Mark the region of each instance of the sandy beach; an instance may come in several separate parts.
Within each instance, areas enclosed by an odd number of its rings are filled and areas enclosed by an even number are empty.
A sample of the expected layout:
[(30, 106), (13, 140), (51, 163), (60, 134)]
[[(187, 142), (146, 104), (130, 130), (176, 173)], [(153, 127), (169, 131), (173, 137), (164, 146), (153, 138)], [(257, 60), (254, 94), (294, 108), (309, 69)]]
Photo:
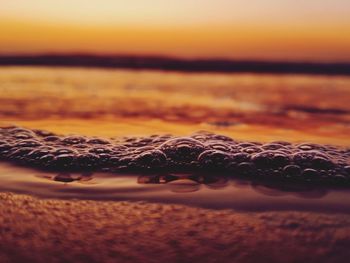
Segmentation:
[(0, 251), (0, 262), (204, 262), (346, 262), (350, 254), (348, 248), (350, 244), (350, 219), (348, 215), (340, 214), (322, 214), (306, 212), (278, 212), (242, 213), (231, 210), (211, 210), (171, 204), (154, 204), (143, 202), (125, 202), (62, 200), (38, 199), (30, 196), (0, 193), (0, 238), (1, 242)]
[(301, 1), (281, 0), (257, 0), (247, 1), (215, 0), (95, 1), (71, 0), (51, 1), (16, 0), (0, 2), (0, 263), (283, 263), (350, 263), (350, 0)]

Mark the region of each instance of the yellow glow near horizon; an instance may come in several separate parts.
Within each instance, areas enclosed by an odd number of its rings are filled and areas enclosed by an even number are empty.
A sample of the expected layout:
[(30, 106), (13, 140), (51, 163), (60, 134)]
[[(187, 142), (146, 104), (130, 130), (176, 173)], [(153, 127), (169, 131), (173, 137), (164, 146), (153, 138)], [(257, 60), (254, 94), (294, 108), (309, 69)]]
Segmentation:
[(153, 54), (192, 57), (211, 57), (263, 59), (312, 60), (322, 60), (350, 61), (350, 20), (348, 16), (350, 9), (350, 2), (345, 0), (312, 0), (308, 1), (270, 0), (233, 1), (229, 0), (155, 0), (151, 1), (143, 0), (116, 1), (108, 0), (91, 1), (75, 0), (51, 1), (47, 0), (12, 0), (0, 4), (0, 54), (12, 53), (75, 52), (86, 52), (108, 54)]

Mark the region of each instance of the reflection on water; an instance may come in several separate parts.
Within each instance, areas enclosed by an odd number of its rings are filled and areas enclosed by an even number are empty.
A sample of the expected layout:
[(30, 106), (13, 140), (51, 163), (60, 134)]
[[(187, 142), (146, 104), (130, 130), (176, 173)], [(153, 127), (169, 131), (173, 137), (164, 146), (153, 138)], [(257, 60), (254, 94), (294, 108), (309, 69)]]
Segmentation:
[(250, 187), (255, 191), (264, 195), (273, 196), (282, 196), (291, 195), (302, 198), (323, 198), (327, 193), (326, 189), (308, 184), (304, 185), (300, 184), (291, 184), (293, 183), (284, 184), (280, 182), (268, 182), (265, 180), (261, 182), (253, 181), (246, 181), (238, 179), (233, 179), (223, 175), (173, 175), (154, 175), (138, 176), (138, 183), (145, 184), (167, 184), (170, 186), (170, 190), (174, 192), (194, 192), (202, 189), (198, 186), (202, 185), (211, 190), (219, 190), (231, 186), (239, 188), (240, 187)]
[(343, 201), (350, 197), (350, 191), (345, 189), (325, 189), (309, 185), (277, 184), (268, 184), (264, 182), (254, 182), (234, 179), (221, 175), (211, 176), (203, 174), (172, 174), (150, 175), (131, 175), (99, 173), (62, 173), (56, 174), (15, 166), (5, 163), (0, 163), (0, 191), (30, 194), (45, 198), (105, 200), (112, 200), (145, 201), (165, 203), (178, 203), (215, 209), (233, 209), (247, 211), (287, 210), (350, 213), (350, 204)]
[[(238, 140), (259, 141), (269, 141), (284, 140), (293, 142), (303, 141), (344, 146), (349, 145), (350, 115), (350, 77), (235, 74), (198, 74), (145, 71), (35, 67), (0, 67), (0, 126), (13, 124), (30, 128), (49, 130), (61, 134), (81, 134), (100, 137), (143, 136), (154, 134), (167, 134), (182, 135), (204, 130), (229, 136)], [(78, 199), (147, 201), (167, 203), (179, 203), (216, 209), (234, 209), (247, 211), (296, 210), (350, 213), (350, 204), (343, 201), (350, 198), (350, 190), (314, 188), (310, 185), (285, 185), (237, 180), (223, 176), (165, 174), (148, 176), (99, 173), (66, 173), (54, 174), (0, 163), (0, 190), (34, 195), (46, 198), (74, 198)]]
[(350, 106), (348, 102), (350, 97), (350, 77), (290, 75), (219, 74), (205, 73), (200, 74), (171, 72), (68, 68), (32, 67), (0, 67), (0, 126), (13, 124), (30, 128), (37, 128), (65, 134), (70, 133), (107, 137), (136, 135), (141, 136), (153, 134), (167, 134), (182, 135), (204, 130), (227, 135), (242, 140), (272, 141), (276, 140), (305, 141), (338, 145), (349, 145), (348, 136), (349, 132)]
[(58, 174), (52, 177), (53, 176), (43, 176), (43, 178), (45, 178), (60, 182), (68, 183), (76, 181), (79, 181), (80, 183), (89, 182), (93, 179), (93, 173), (91, 172), (81, 173), (83, 174), (79, 175), (67, 173), (61, 172), (63, 173), (58, 173)]
[(138, 183), (143, 184), (167, 184), (168, 188), (173, 192), (183, 193), (187, 193), (199, 191), (201, 189), (201, 185), (205, 185), (209, 189), (221, 189), (226, 187), (229, 185), (229, 181), (227, 177), (223, 176), (217, 176), (213, 175), (209, 176), (196, 175), (192, 174), (188, 175), (175, 175), (170, 174), (166, 175), (154, 175), (138, 176)]

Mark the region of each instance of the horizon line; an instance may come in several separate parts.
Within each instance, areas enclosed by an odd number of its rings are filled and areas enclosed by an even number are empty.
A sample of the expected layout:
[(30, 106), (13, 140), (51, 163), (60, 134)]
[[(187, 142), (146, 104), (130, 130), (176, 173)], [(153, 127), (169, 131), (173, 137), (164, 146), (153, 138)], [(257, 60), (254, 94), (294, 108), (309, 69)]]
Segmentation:
[(289, 74), (339, 75), (350, 75), (350, 62), (308, 61), (275, 60), (253, 59), (195, 58), (189, 58), (161, 55), (143, 55), (121, 54), (108, 54), (76, 53), (38, 53), (36, 54), (0, 54), (0, 66), (49, 66), (86, 67), (109, 68), (115, 68), (139, 70), (145, 69), (154, 70), (189, 72), (238, 73), (260, 73)]

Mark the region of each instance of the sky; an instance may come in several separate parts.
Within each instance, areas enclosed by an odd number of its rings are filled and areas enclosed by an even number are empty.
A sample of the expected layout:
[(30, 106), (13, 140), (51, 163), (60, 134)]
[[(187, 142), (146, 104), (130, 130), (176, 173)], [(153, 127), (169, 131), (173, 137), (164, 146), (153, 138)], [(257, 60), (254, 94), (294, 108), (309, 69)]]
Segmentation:
[(0, 0), (0, 54), (67, 53), (125, 54), (138, 55), (161, 55), (194, 58), (224, 58), (277, 60), (350, 61), (350, 0), (344, 0), (198, 0), (59, 0)]

